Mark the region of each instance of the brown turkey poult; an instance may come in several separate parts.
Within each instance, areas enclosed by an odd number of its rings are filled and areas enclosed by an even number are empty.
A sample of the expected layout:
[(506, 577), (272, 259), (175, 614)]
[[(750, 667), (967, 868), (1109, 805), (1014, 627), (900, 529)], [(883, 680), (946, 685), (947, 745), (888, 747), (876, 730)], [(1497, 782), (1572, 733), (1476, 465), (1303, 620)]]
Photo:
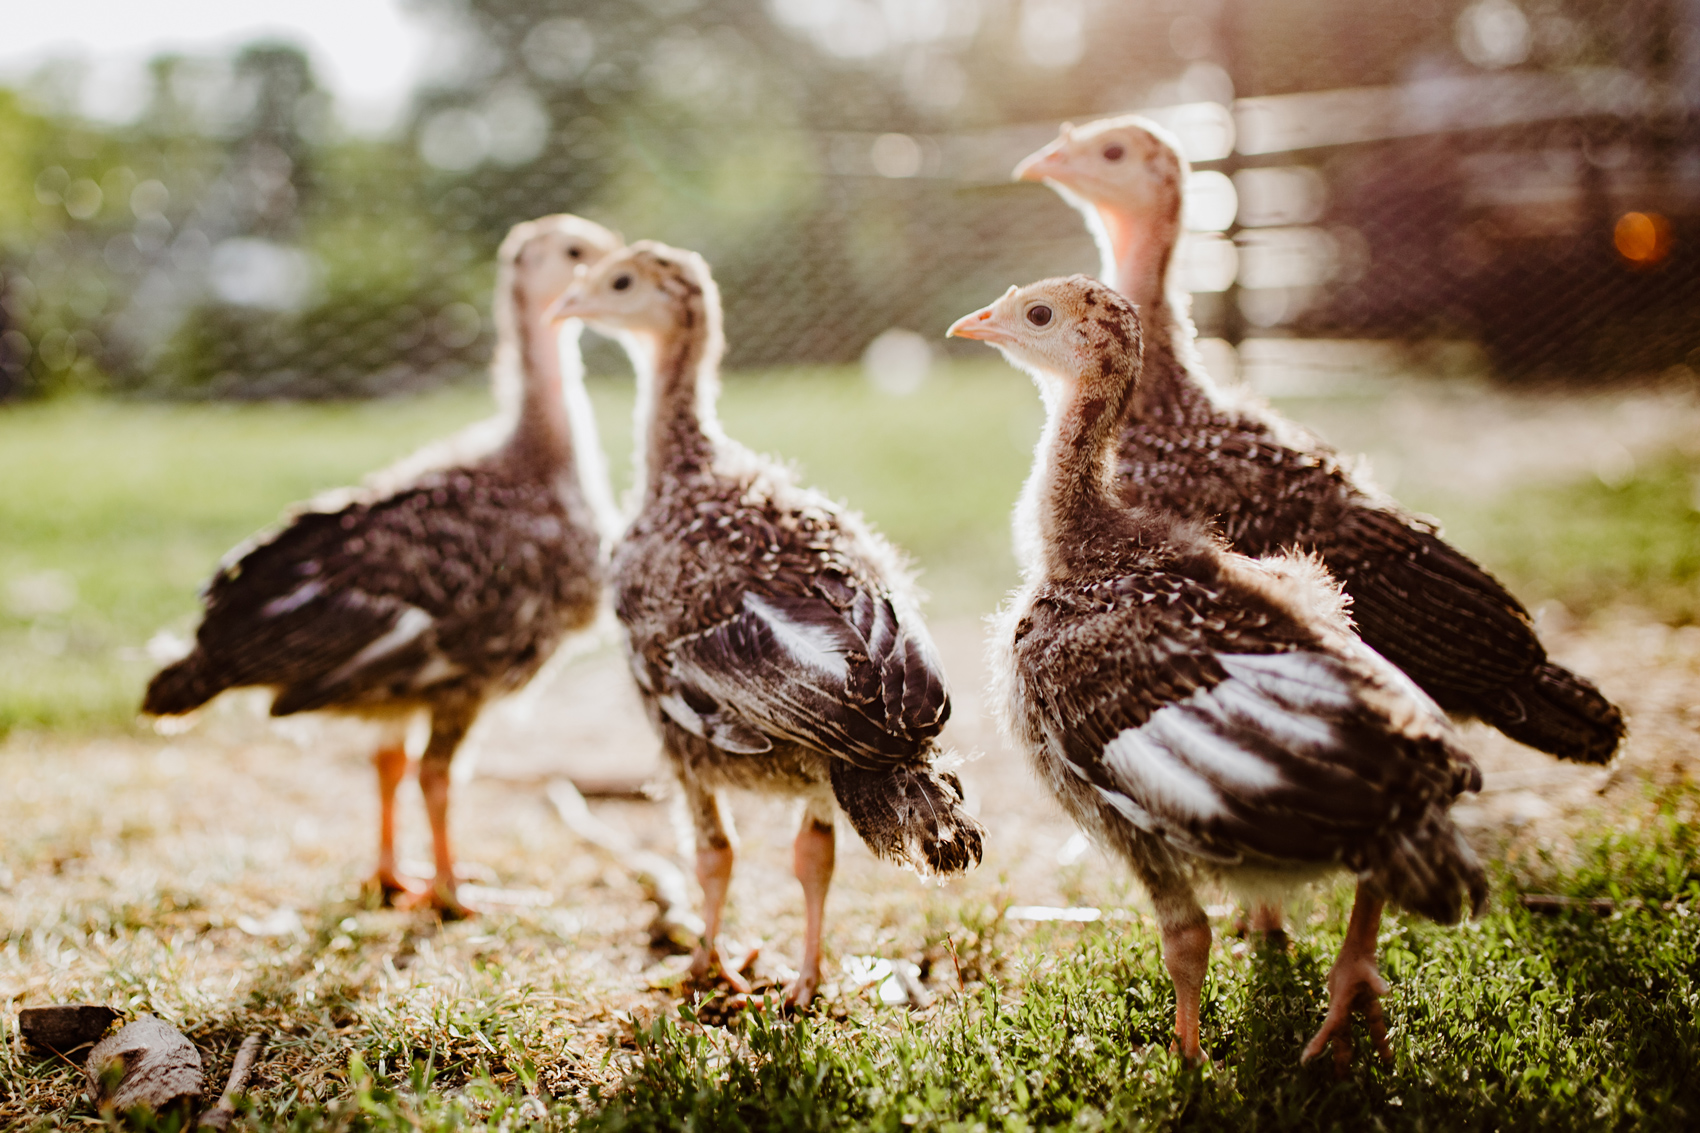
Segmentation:
[(722, 338), (719, 293), (700, 255), (642, 241), (596, 265), (564, 295), (557, 311), (622, 336), (638, 374), (639, 512), (613, 554), (612, 585), (634, 679), (679, 780), (695, 826), (706, 930), (692, 967), (699, 981), (718, 966), (734, 988), (743, 983), (718, 956), (717, 936), (733, 861), (732, 837), (718, 791), (733, 786), (802, 797), (806, 805), (793, 857), (806, 902), (805, 944), (799, 974), (785, 992), (789, 1003), (807, 1005), (818, 987), (824, 903), (834, 863), (834, 799), (874, 854), (930, 874), (954, 874), (979, 863), (982, 829), (965, 810), (958, 778), (933, 766), (950, 706), (944, 677), (921, 619), (913, 584), (897, 553), (855, 515), (793, 482), (786, 470), (724, 436), (715, 415)]
[(1250, 896), (1275, 897), (1285, 888), (1344, 866), (1359, 878), (1347, 939), (1329, 976), (1330, 1005), (1324, 1024), (1303, 1052), (1306, 1060), (1331, 1046), (1342, 1070), (1350, 1061), (1350, 1013), (1360, 1004), (1382, 1057), (1391, 1058), (1378, 997), (1386, 991), (1375, 965), (1376, 932), (1386, 900), (1446, 924), (1485, 901), (1486, 878), (1446, 812), (1458, 793), (1478, 788), (1481, 776), (1440, 709), (1401, 673), (1352, 636), (1339, 589), (1312, 559), (1293, 554), (1258, 561), (1226, 550), (1203, 525), (1159, 506), (1127, 507), (1116, 497), (1114, 456), (1122, 411), (1140, 382), (1140, 324), (1132, 305), (1103, 284), (1079, 275), (1018, 288), (953, 325), (951, 334), (987, 341), (1036, 378), (1049, 410), (1019, 521), (1031, 550), (1022, 588), (1002, 614), (991, 650), (1003, 724), (1077, 823), (1126, 860), (1153, 900), (1177, 997), (1177, 1046), (1188, 1059), (1202, 1059), (1198, 1013), (1211, 933), (1194, 885), (1208, 877)]
[[(142, 711), (159, 716), (189, 713), (226, 689), (255, 686), (273, 688), (272, 716), (320, 709), (372, 718), (384, 726), (376, 756), (381, 806), (377, 886), (385, 898), (460, 914), (448, 828), (449, 763), (485, 701), (525, 685), (567, 634), (588, 627), (597, 615), (604, 574), (602, 551), (610, 518), (597, 509), (605, 473), (582, 389), (574, 324), (564, 360), (561, 331), (546, 313), (578, 270), (620, 247), (619, 237), (590, 221), (564, 214), (517, 225), (502, 244), (494, 306), (499, 335), (494, 375), (512, 418), (505, 433), (480, 446), (476, 427), (452, 443), (403, 462), (368, 486), (315, 501), (289, 516), (281, 526), (232, 551), (203, 593), (205, 612), (192, 654), (158, 672), (149, 685)], [(430, 713), (430, 734), (418, 775), (432, 828), (435, 879), (425, 887), (397, 873), (394, 845), (394, 794), (407, 769), (405, 726), (420, 710)]]
[(1291, 549), (1317, 553), (1351, 596), (1353, 616), (1363, 640), (1400, 668), (1448, 712), (1484, 721), (1512, 738), (1562, 759), (1603, 764), (1613, 757), (1626, 731), (1621, 713), (1591, 682), (1550, 662), (1523, 606), (1488, 572), (1442, 539), (1436, 524), (1404, 509), (1357, 473), (1335, 450), (1274, 412), (1216, 390), (1200, 366), (1186, 300), (1170, 270), (1180, 232), (1188, 166), (1170, 135), (1148, 120), (1131, 115), (1063, 129), (1059, 140), (1020, 163), (1015, 176), (1048, 182), (1085, 215), (1102, 248), (1104, 280), (1137, 305), (1147, 330), (1145, 375), (1124, 416), (1118, 453), (1122, 498), (1152, 504), (1216, 523), (1237, 551), (1256, 556)]

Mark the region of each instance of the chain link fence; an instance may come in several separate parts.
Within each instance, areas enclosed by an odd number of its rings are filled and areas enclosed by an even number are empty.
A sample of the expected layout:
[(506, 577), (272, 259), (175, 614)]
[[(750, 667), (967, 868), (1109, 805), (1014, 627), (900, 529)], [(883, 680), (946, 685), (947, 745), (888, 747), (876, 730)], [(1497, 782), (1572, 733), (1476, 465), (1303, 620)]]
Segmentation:
[(162, 57), (130, 122), (105, 125), (79, 116), (77, 69), (54, 65), (0, 98), (0, 397), (89, 389), (190, 397), (363, 396), (417, 388), (480, 371), (489, 355), (491, 255), (511, 222), (563, 209), (704, 252), (723, 286), (732, 367), (851, 362), (892, 327), (937, 339), (950, 320), (1015, 282), (1097, 266), (1080, 220), (1043, 188), (1007, 182), (1015, 161), (1053, 136), (1058, 122), (1143, 108), (1178, 131), (1196, 167), (1183, 269), (1203, 333), (1251, 358), (1287, 339), (1380, 340), (1400, 350), (1465, 349), (1504, 375), (1598, 380), (1700, 361), (1700, 0), (598, 0), (412, 0), (440, 48), (406, 118), (382, 138), (348, 132), (298, 47), (259, 42), (228, 58)]

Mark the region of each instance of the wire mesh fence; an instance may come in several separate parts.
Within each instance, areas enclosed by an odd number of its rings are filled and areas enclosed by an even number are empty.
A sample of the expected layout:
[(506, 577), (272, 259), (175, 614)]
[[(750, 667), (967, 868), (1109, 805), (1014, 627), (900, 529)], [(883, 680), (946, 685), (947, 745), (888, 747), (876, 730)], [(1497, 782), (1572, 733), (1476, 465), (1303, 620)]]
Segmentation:
[(1402, 349), (1466, 343), (1503, 374), (1599, 379), (1700, 361), (1700, 5), (1691, 0), (729, 0), (415, 0), (415, 15), (433, 26), (438, 55), (404, 122), (380, 138), (348, 132), (298, 47), (259, 42), (227, 58), (161, 57), (130, 121), (114, 124), (80, 116), (76, 67), (51, 65), (0, 103), (0, 396), (87, 389), (193, 396), (354, 396), (415, 388), (479, 370), (490, 351), (491, 255), (511, 222), (566, 210), (704, 252), (722, 284), (733, 367), (852, 361), (892, 327), (936, 340), (950, 320), (1014, 282), (1097, 266), (1080, 219), (1040, 187), (1007, 182), (1014, 162), (1053, 136), (1058, 122), (1144, 108), (1178, 132), (1195, 167), (1184, 270), (1202, 332), (1255, 357), (1274, 340), (1381, 339)]

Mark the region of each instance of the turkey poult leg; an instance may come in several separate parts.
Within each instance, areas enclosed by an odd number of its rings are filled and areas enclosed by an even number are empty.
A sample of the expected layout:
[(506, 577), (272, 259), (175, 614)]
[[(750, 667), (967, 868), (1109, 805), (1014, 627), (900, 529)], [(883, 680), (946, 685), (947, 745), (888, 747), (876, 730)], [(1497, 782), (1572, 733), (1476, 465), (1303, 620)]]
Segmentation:
[(1190, 1063), (1202, 1063), (1205, 1059), (1200, 1040), (1200, 1021), (1202, 986), (1207, 969), (1211, 942), (1211, 931), (1206, 914), (1188, 891), (1169, 895), (1153, 894), (1162, 938), (1162, 957), (1175, 988), (1176, 996), (1175, 1048)]
[(475, 712), (461, 713), (439, 709), (433, 713), (431, 737), (420, 762), (419, 779), (432, 834), (435, 875), (427, 892), (410, 904), (428, 906), (451, 918), (466, 916), (472, 911), (459, 900), (448, 823), (451, 760), (465, 735)]
[(835, 863), (834, 828), (830, 820), (822, 820), (811, 806), (805, 813), (794, 843), (794, 872), (804, 891), (806, 923), (803, 951), (798, 975), (785, 990), (785, 1001), (789, 1006), (806, 1007), (811, 1003), (820, 983), (821, 945), (825, 903)]
[(1345, 1074), (1351, 1062), (1350, 1018), (1354, 1009), (1362, 1008), (1377, 1052), (1386, 1064), (1394, 1060), (1380, 999), (1389, 988), (1379, 974), (1376, 962), (1377, 934), (1385, 900), (1370, 893), (1360, 881), (1343, 945), (1328, 978), (1330, 1001), (1324, 1023), (1302, 1053), (1301, 1062), (1308, 1062), (1332, 1044), (1337, 1073)]
[(1265, 943), (1285, 949), (1287, 942), (1284, 926), (1283, 909), (1281, 903), (1260, 901), (1252, 905), (1250, 921), (1252, 930), (1262, 936)]
[(735, 853), (717, 795), (697, 784), (686, 781), (686, 792), (696, 833), (697, 849), (697, 877), (703, 893), (703, 936), (693, 956), (690, 972), (693, 983), (705, 984), (716, 971), (735, 992), (746, 994), (752, 989), (737, 970), (723, 959), (718, 942), (720, 924), (732, 873)]
[(387, 739), (374, 755), (373, 760), (378, 775), (380, 804), (378, 866), (371, 885), (377, 892), (382, 903), (391, 904), (401, 895), (423, 893), (422, 884), (410, 878), (405, 878), (398, 872), (394, 847), (396, 792), (406, 774), (408, 762), (404, 739), (392, 737)]

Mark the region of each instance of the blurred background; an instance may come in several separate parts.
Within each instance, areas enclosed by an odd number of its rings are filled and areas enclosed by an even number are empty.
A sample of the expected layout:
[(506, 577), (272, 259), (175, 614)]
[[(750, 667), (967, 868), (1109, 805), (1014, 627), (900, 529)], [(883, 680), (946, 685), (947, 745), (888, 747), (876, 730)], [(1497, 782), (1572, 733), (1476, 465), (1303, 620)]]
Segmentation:
[[(192, 629), (195, 588), (224, 549), (311, 491), (344, 482), (486, 411), (493, 251), (511, 223), (563, 210), (703, 252), (727, 299), (729, 427), (754, 445), (801, 458), (808, 477), (861, 507), (919, 558), (943, 616), (984, 613), (1013, 577), (1005, 520), (1037, 429), (1039, 406), (1024, 381), (981, 353), (945, 351), (943, 327), (1014, 282), (1097, 266), (1080, 219), (1043, 187), (1008, 183), (1009, 169), (1068, 120), (1141, 109), (1175, 129), (1195, 167), (1182, 266), (1215, 377), (1248, 385), (1350, 451), (1370, 451), (1382, 483), (1430, 511), (1532, 602), (1585, 615), (1626, 601), (1671, 626), (1696, 620), (1700, 562), (1700, 0), (342, 0), (270, 4), (185, 0), (149, 5), (64, 0), (9, 12), (0, 54), (0, 625), (0, 729), (128, 721), (157, 628)], [(590, 346), (605, 443), (623, 467), (631, 391), (616, 351)]]

